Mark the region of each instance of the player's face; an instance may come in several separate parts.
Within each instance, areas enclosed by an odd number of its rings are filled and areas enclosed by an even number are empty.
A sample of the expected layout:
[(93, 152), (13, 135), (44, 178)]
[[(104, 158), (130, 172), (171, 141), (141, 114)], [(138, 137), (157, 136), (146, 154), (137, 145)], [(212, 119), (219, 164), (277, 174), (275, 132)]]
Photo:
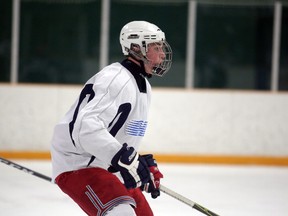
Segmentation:
[(148, 73), (152, 73), (152, 68), (162, 63), (165, 59), (165, 52), (163, 50), (163, 44), (161, 43), (152, 43), (148, 45), (148, 49), (146, 53), (146, 57), (149, 63), (148, 65), (147, 63), (146, 72)]

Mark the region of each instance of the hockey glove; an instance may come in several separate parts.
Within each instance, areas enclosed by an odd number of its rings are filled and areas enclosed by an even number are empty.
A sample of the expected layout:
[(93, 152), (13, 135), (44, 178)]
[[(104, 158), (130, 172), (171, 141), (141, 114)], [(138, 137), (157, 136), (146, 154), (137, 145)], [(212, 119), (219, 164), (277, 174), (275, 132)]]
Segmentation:
[(154, 159), (152, 154), (147, 154), (149, 155), (144, 155), (141, 157), (145, 158), (146, 162), (148, 165), (150, 171), (151, 179), (148, 183), (141, 187), (141, 189), (149, 193), (151, 193), (151, 197), (155, 199), (156, 198), (159, 196), (160, 196), (160, 189), (159, 191), (160, 183), (160, 179), (163, 178), (163, 174), (159, 171), (156, 160)]
[(128, 147), (126, 143), (124, 143), (123, 146), (116, 154), (112, 159), (111, 163), (114, 170), (119, 171), (124, 181), (124, 185), (125, 185), (127, 189), (140, 187), (149, 182), (150, 178), (151, 178), (149, 169), (145, 160), (145, 159), (138, 154), (133, 147)]

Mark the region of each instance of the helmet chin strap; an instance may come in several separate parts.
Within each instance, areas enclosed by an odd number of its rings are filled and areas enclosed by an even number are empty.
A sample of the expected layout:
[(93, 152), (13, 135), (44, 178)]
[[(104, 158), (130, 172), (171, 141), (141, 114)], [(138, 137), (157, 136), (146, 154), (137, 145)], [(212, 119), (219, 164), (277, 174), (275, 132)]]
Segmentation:
[(139, 62), (142, 61), (146, 63), (148, 63), (148, 60), (143, 56), (141, 52), (135, 52), (134, 50), (130, 49), (129, 52), (130, 55), (128, 56), (130, 56), (134, 59)]
[(149, 79), (152, 75), (146, 72), (145, 67), (145, 63), (148, 64), (149, 64), (149, 61), (141, 54), (130, 49), (129, 52), (129, 56), (135, 60), (140, 63), (141, 66), (145, 71), (147, 75), (148, 78), (149, 76)]

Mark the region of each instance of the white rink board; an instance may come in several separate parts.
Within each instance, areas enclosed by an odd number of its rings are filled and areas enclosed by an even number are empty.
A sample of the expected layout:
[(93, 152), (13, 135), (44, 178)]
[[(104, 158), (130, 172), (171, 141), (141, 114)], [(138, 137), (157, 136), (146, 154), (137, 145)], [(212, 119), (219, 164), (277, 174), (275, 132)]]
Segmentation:
[[(279, 93), (248, 91), (231, 91), (193, 90), (167, 89), (153, 88), (152, 103), (149, 118), (149, 123), (141, 150), (157, 153), (235, 155), (288, 156), (288, 93)], [(54, 126), (70, 107), (79, 94), (81, 86), (61, 85), (11, 85), (1, 84), (0, 89), (0, 151), (9, 151), (13, 150), (22, 151), (48, 151), (50, 147), (50, 141)]]

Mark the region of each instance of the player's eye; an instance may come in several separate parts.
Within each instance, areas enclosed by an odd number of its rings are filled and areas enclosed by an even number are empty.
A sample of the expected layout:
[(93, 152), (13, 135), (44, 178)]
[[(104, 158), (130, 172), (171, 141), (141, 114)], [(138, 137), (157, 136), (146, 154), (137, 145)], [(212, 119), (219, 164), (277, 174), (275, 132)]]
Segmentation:
[(162, 52), (163, 51), (163, 47), (159, 45), (158, 45), (154, 47), (154, 50), (158, 52)]

